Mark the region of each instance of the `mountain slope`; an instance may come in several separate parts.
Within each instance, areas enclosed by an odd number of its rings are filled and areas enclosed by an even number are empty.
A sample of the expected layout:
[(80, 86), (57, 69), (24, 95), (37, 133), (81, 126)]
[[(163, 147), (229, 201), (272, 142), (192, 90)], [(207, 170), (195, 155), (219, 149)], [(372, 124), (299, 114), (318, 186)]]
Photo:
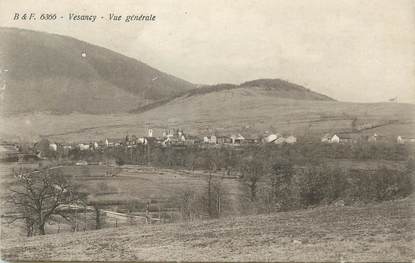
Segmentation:
[(124, 112), (142, 105), (173, 96), (193, 88), (195, 85), (159, 71), (141, 62), (109, 50), (68, 37), (19, 29), (7, 28), (0, 28), (0, 67), (9, 71), (1, 75), (7, 84), (4, 92), (3, 109), (4, 113), (18, 113), (36, 111), (49, 111), (53, 113), (67, 113), (76, 111), (87, 113), (101, 113)]
[(75, 113), (66, 115), (34, 114), (28, 114), (0, 118), (1, 126), (0, 135), (3, 139), (12, 140), (21, 139), (30, 141), (39, 139), (39, 135), (47, 135), (52, 140), (72, 142), (100, 140), (107, 138), (121, 138), (128, 134), (145, 135), (147, 128), (152, 128), (155, 136), (161, 136), (164, 129), (175, 128), (181, 128), (187, 133), (200, 136), (210, 135), (214, 133), (221, 135), (228, 135), (240, 133), (246, 137), (262, 135), (265, 131), (282, 133), (287, 135), (292, 134), (299, 137), (305, 136), (322, 137), (326, 132), (337, 133), (357, 133), (369, 135), (376, 133), (383, 136), (415, 136), (415, 105), (411, 104), (389, 103), (355, 103), (315, 100), (296, 100), (269, 96), (269, 92), (256, 88), (249, 87), (209, 93), (203, 95), (177, 98), (155, 108), (139, 113), (130, 114), (126, 113), (106, 115), (96, 115)]

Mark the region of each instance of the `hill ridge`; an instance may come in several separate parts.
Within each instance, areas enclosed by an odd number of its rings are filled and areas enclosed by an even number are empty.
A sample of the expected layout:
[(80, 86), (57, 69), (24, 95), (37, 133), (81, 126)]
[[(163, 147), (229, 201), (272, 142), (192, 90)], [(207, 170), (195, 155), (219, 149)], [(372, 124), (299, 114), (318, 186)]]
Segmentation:
[[(327, 96), (323, 94), (318, 93), (311, 90), (302, 86), (292, 83), (288, 81), (275, 78), (261, 78), (263, 79), (258, 79), (244, 82), (240, 84), (223, 83), (211, 85), (205, 85), (198, 88), (192, 89), (181, 93), (173, 97), (146, 105), (130, 111), (130, 113), (141, 113), (153, 109), (170, 102), (181, 97), (186, 98), (194, 96), (203, 95), (215, 92), (227, 91), (236, 89), (247, 88), (264, 88), (270, 90), (276, 90), (281, 89), (287, 92), (295, 92), (299, 93), (291, 97), (283, 94), (280, 98), (288, 98), (300, 100), (304, 99), (307, 100), (318, 100), (335, 101), (334, 99)], [(304, 97), (301, 97), (301, 93), (303, 93)]]

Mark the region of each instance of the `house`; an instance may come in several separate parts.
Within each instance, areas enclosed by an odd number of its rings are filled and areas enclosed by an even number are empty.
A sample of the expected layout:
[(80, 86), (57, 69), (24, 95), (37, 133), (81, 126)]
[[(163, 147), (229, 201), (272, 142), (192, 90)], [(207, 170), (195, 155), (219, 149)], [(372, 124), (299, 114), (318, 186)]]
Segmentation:
[(190, 145), (199, 144), (201, 143), (201, 139), (198, 137), (190, 135), (186, 135), (185, 145)]
[[(163, 131), (163, 139), (161, 143), (164, 145), (171, 144), (179, 144), (183, 145), (187, 138), (187, 135), (182, 131), (184, 130), (176, 129), (171, 129)], [(151, 137), (146, 137), (149, 138), (153, 138)], [(151, 134), (152, 136), (152, 131)]]
[(278, 138), (282, 136), (279, 134), (271, 134), (269, 135), (264, 138), (264, 142), (267, 143), (271, 143), (273, 142)]
[(53, 151), (57, 151), (58, 146), (57, 145), (56, 143), (50, 143), (49, 146), (49, 150)]
[(206, 136), (203, 138), (203, 142), (205, 143), (212, 144), (217, 144), (217, 137), (214, 135), (210, 135), (212, 136)]
[(240, 134), (236, 135), (233, 135), (231, 136), (232, 144), (240, 144), (246, 139)]
[(121, 144), (118, 139), (112, 139), (106, 138), (104, 142), (105, 147), (111, 147), (120, 146)]
[(226, 136), (217, 136), (217, 143), (220, 144), (230, 144), (232, 143), (232, 139), (230, 137)]
[(321, 142), (328, 143), (340, 143), (341, 140), (339, 136), (335, 134), (333, 135), (332, 135), (328, 133), (326, 134), (322, 137)]
[(90, 149), (90, 145), (88, 144), (87, 144), (82, 143), (78, 144), (78, 146), (81, 151), (88, 150)]
[(147, 145), (148, 142), (146, 138), (145, 137), (141, 137), (137, 139), (137, 144)]
[(295, 136), (291, 135), (289, 136), (285, 139), (285, 142), (288, 144), (293, 144), (297, 142), (297, 138)]
[(332, 136), (330, 140), (330, 143), (339, 143), (340, 141), (340, 137), (339, 136), (335, 134), (335, 135)]
[(332, 135), (328, 133), (326, 134), (322, 137), (321, 142), (328, 143), (330, 143), (332, 136)]
[(400, 144), (411, 143), (415, 143), (415, 138), (408, 137), (398, 136), (397, 139), (397, 143)]
[(64, 145), (63, 148), (64, 150), (68, 150), (67, 151), (72, 149), (72, 146), (70, 145)]

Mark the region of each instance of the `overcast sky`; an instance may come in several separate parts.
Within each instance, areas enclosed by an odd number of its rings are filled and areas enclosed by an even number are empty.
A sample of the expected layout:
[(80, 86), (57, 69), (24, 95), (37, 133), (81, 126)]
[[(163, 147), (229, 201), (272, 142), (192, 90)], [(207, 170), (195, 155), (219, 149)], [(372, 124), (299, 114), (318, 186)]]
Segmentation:
[[(114, 50), (137, 59), (163, 71), (195, 83), (207, 84), (224, 83), (238, 83), (259, 78), (281, 78), (301, 85), (343, 101), (373, 102), (385, 100), (397, 96), (400, 102), (415, 102), (415, 0), (378, 0), (374, 1), (336, 0), (289, 0), (251, 1), (218, 0), (160, 1), (120, 0), (90, 1), (0, 0), (0, 25), (24, 28), (67, 35)], [(109, 12), (125, 16), (133, 14), (155, 14), (156, 22), (114, 22), (99, 20), (95, 22), (80, 22), (12, 21), (14, 12), (56, 13), (66, 17), (70, 12), (108, 17)]]

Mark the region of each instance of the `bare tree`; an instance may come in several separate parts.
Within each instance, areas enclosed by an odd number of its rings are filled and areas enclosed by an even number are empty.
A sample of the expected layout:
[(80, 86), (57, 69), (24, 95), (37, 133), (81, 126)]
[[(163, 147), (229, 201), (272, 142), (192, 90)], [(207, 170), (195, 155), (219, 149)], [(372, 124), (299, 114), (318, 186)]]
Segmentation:
[(58, 215), (68, 220), (68, 216), (64, 214), (65, 207), (74, 204), (82, 199), (86, 196), (79, 192), (68, 176), (64, 176), (58, 169), (48, 168), (43, 168), (39, 170), (23, 169), (15, 173), (16, 182), (11, 188), (8, 200), (13, 206), (15, 216), (13, 217), (12, 222), (22, 219), (25, 223), (28, 237), (37, 233), (41, 235), (45, 235), (45, 225), (50, 220), (53, 215)]
[(185, 189), (178, 197), (177, 199), (179, 208), (181, 213), (182, 219), (186, 221), (190, 220), (191, 221), (196, 216), (197, 212), (197, 205), (198, 207), (197, 200), (197, 195), (194, 191), (189, 189)]
[(265, 160), (261, 158), (254, 156), (255, 157), (249, 156), (251, 157), (242, 159), (239, 165), (241, 174), (241, 177), (248, 187), (250, 194), (250, 201), (252, 202), (256, 200), (258, 184), (261, 179), (268, 171), (268, 167)]

